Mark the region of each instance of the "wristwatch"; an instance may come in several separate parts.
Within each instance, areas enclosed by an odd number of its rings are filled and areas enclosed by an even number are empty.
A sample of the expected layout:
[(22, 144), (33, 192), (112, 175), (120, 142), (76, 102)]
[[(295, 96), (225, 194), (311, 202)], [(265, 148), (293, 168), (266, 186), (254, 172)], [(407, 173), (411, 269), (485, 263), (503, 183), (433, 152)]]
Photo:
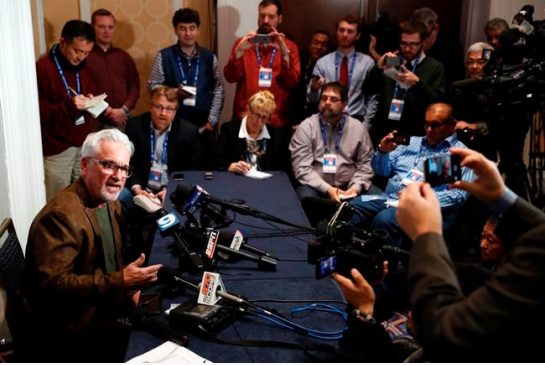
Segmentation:
[(355, 318), (359, 320), (363, 321), (370, 324), (375, 324), (376, 322), (375, 318), (371, 315), (372, 314), (362, 312), (358, 309), (357, 308), (353, 310), (352, 309), (351, 315)]

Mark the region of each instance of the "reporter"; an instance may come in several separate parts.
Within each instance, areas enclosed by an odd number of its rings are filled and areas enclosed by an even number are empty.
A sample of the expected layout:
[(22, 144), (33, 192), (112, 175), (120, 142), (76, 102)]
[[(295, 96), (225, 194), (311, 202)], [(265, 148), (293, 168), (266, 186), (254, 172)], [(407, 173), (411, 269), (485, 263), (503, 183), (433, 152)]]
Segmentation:
[(545, 306), (545, 214), (517, 196), (506, 187), (495, 164), (476, 151), (453, 148), (449, 152), (461, 156), (461, 165), (472, 169), (478, 177), (474, 182), (458, 181), (451, 186), (465, 190), (489, 204), (489, 208), (500, 218), (498, 227), (509, 227), (496, 233), (506, 242), (515, 243), (486, 284), (465, 297), (462, 292), (441, 233), (441, 215), (438, 202), (429, 185), (424, 183), (411, 184), (401, 194), (397, 216), (400, 226), (413, 241), (408, 274), (408, 279), (415, 334), (430, 361), (512, 362), (541, 361), (545, 358), (541, 349), (541, 337), (533, 335), (532, 327), (541, 328), (545, 323), (543, 313)]

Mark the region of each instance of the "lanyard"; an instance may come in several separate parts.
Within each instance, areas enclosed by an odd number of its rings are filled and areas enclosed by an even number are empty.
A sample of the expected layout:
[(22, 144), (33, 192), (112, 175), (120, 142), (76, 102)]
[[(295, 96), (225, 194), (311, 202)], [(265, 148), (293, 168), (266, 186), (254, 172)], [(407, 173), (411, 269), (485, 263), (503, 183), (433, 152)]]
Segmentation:
[[(345, 121), (345, 116), (343, 116), (341, 121), (339, 125), (338, 126), (335, 141), (335, 152), (337, 153), (339, 150), (340, 146), (340, 142), (343, 132)], [(327, 132), (325, 124), (321, 118), (320, 119), (320, 126), (322, 137), (323, 140), (325, 153), (329, 153), (329, 141), (327, 137)]]
[[(271, 69), (272, 69), (273, 62), (277, 49), (273, 47), (271, 55), (269, 62), (268, 68)], [(256, 51), (256, 55), (258, 64), (261, 68), (262, 65), (262, 59), (259, 51), (259, 47), (256, 45), (255, 47)]]
[[(155, 143), (156, 145), (155, 132), (153, 128), (153, 126), (150, 130), (151, 154), (150, 152), (151, 159), (150, 157), (151, 166), (156, 161), (155, 156)], [(167, 148), (169, 135), (169, 131), (167, 131), (164, 139), (162, 153), (161, 162), (162, 166), (166, 164), (167, 152)]]
[[(67, 94), (68, 98), (71, 95), (70, 88), (67, 81), (63, 71), (58, 60), (56, 52), (57, 52), (58, 45), (57, 45), (53, 48), (52, 52), (53, 58), (60, 76), (64, 84)], [(80, 71), (76, 72), (76, 91), (78, 95), (81, 94), (80, 76), (79, 72)]]
[[(187, 78), (185, 75), (182, 65), (181, 59), (179, 55), (177, 55), (177, 61), (182, 77), (182, 83), (183, 85), (192, 86), (197, 86), (197, 83), (200, 65), (200, 58), (201, 57), (197, 56), (196, 66), (194, 76), (194, 84), (192, 85), (188, 85), (187, 82)], [(189, 67), (188, 74), (190, 70), (190, 68)]]
[[(394, 93), (394, 98), (398, 98), (397, 97), (399, 90), (399, 84), (396, 82)], [(414, 73), (418, 64), (419, 64), (419, 59), (417, 59), (414, 64), (412, 71)], [(407, 91), (408, 90), (404, 90), (403, 96), (403, 100), (405, 98)]]
[[(354, 52), (351, 58), (352, 58), (351, 66), (349, 68), (349, 75), (347, 88), (348, 90), (351, 83), (351, 81), (356, 62), (356, 53), (354, 50)], [(336, 52), (335, 57), (335, 73), (338, 77), (339, 80), (340, 78), (340, 72), (339, 68), (340, 56), (339, 52)]]

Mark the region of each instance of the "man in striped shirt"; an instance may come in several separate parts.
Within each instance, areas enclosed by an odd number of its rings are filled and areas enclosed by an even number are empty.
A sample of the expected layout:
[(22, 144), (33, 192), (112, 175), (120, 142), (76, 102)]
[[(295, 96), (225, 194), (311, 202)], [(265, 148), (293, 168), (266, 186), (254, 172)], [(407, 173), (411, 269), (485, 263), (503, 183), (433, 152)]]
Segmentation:
[[(411, 183), (424, 180), (424, 159), (435, 155), (447, 153), (451, 147), (467, 148), (464, 144), (457, 139), (455, 131), (456, 121), (453, 116), (453, 110), (449, 104), (441, 103), (434, 103), (428, 106), (425, 116), (425, 137), (411, 137), (408, 145), (398, 145), (395, 136), (397, 131), (392, 131), (382, 139), (372, 158), (371, 164), (375, 174), (389, 178), (385, 191), (382, 195), (363, 195), (355, 198), (350, 202), (358, 212), (353, 217), (351, 223), (358, 225), (365, 225), (372, 230), (377, 229), (385, 229), (389, 234), (388, 242), (393, 245), (400, 246), (404, 237), (396, 219), (396, 214), (398, 199), (398, 193)], [(433, 187), (441, 205), (443, 217), (443, 227), (447, 228), (454, 222), (457, 212), (467, 198), (468, 193), (458, 189), (449, 189), (448, 183)], [(471, 181), (474, 177), (472, 171), (466, 168), (462, 168), (462, 180)]]

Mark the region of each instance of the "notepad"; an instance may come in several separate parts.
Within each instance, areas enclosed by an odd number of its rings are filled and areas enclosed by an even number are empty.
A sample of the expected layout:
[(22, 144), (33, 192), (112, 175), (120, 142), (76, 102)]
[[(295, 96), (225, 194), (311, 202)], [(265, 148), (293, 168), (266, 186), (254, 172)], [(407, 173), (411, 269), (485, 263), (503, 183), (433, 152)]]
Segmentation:
[(108, 96), (104, 93), (103, 93), (87, 100), (85, 104), (85, 108), (84, 109), (88, 112), (95, 118), (96, 118), (110, 105), (104, 99)]

